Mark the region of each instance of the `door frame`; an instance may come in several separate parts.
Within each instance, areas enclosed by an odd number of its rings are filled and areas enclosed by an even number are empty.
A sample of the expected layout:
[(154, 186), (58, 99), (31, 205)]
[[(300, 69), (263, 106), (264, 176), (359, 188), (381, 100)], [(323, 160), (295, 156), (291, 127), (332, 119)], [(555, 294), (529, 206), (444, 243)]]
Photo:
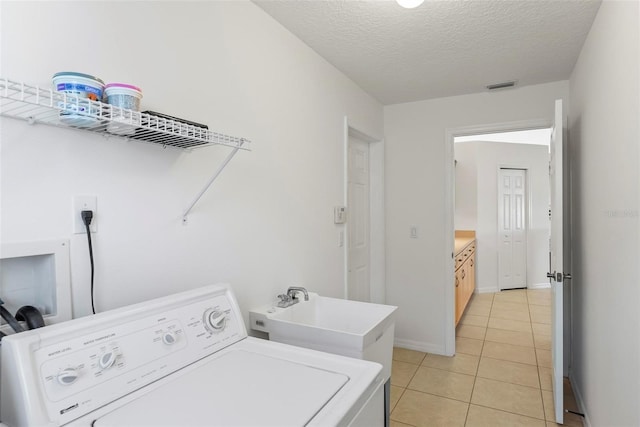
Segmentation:
[(454, 192), (455, 188), (454, 147), (454, 137), (482, 134), (550, 128), (553, 124), (551, 119), (532, 119), (528, 120), (450, 128), (446, 128), (444, 141), (445, 145), (445, 173), (444, 198), (445, 202), (444, 253), (446, 262), (444, 264), (444, 277), (450, 279), (444, 283), (444, 292), (445, 318), (444, 324), (445, 336), (445, 345), (444, 349), (445, 355), (451, 356), (455, 354), (455, 301), (454, 248), (455, 228), (454, 224), (455, 206)]
[[(348, 194), (348, 162), (349, 140), (350, 135), (369, 143), (369, 185), (370, 191), (369, 204), (370, 212), (369, 235), (370, 250), (369, 257), (370, 279), (370, 294), (371, 302), (378, 303), (386, 303), (385, 225), (384, 186), (384, 142), (383, 138), (375, 136), (354, 124), (345, 115), (343, 134), (343, 204), (347, 209), (347, 218), (349, 217)], [(348, 219), (341, 231), (342, 235), (344, 264), (344, 297), (346, 300), (348, 293), (348, 270), (349, 266), (348, 247), (349, 225)]]

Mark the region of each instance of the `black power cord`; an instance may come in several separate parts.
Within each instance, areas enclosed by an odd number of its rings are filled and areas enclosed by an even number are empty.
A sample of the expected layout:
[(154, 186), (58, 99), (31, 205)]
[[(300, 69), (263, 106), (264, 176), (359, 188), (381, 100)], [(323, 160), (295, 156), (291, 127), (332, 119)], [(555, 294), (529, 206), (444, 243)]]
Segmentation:
[(9, 325), (13, 330), (17, 333), (24, 331), (24, 330), (13, 315), (4, 307), (4, 301), (0, 298), (0, 315)]
[(90, 261), (91, 271), (91, 286), (90, 290), (91, 294), (91, 303), (92, 313), (96, 314), (94, 303), (94, 262), (92, 244), (90, 226), (93, 216), (93, 211), (89, 210), (85, 210), (81, 212), (81, 216), (84, 224), (85, 224), (88, 241), (88, 245)]

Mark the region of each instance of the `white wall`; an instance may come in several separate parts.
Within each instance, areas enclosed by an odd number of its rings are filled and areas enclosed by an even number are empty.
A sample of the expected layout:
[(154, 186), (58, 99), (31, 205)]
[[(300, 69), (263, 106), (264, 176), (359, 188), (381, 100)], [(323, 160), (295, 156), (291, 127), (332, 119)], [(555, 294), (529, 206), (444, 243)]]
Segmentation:
[[(475, 182), (476, 190), (474, 200), (462, 202), (462, 208), (472, 203), (476, 205), (476, 233), (477, 245), (476, 284), (478, 292), (498, 292), (498, 254), (499, 244), (497, 232), (498, 216), (497, 202), (498, 192), (498, 172), (501, 167), (527, 169), (528, 215), (527, 246), (527, 287), (534, 287), (548, 283), (547, 279), (550, 224), (548, 213), (550, 192), (548, 172), (549, 156), (548, 146), (491, 142), (457, 142), (454, 147), (458, 163), (456, 169), (457, 180), (459, 167), (476, 170)], [(459, 213), (458, 196), (459, 184), (456, 180), (456, 224)], [(467, 160), (469, 151), (476, 153), (471, 159), (462, 162), (458, 159), (460, 152), (466, 153), (461, 157)], [(474, 165), (468, 164), (470, 160)]]
[(569, 136), (572, 182), (573, 279), (571, 283), (573, 306), (572, 321), (573, 331), (571, 375), (574, 388), (583, 401), (591, 426), (640, 426), (640, 324), (639, 228), (639, 119), (640, 115), (639, 18), (640, 13), (638, 2), (603, 1), (569, 81), (571, 101)]
[(55, 71), (72, 70), (97, 75), (108, 81), (121, 81), (139, 85), (144, 92), (143, 107), (209, 124), (212, 130), (253, 139), (253, 152), (240, 152), (190, 214), (188, 226), (181, 225), (181, 213), (229, 151), (225, 147), (204, 148), (187, 153), (140, 143), (42, 126), (32, 126), (11, 119), (1, 118), (1, 238), (3, 242), (63, 238), (71, 238), (71, 265), (75, 315), (89, 313), (89, 274), (85, 235), (72, 235), (71, 200), (78, 193), (98, 196), (97, 233), (94, 237), (97, 309), (103, 310), (219, 281), (232, 283), (244, 311), (269, 302), (290, 285), (301, 285), (325, 295), (343, 296), (344, 250), (337, 245), (340, 226), (333, 225), (333, 206), (343, 204), (344, 116), (359, 129), (371, 135), (382, 136), (382, 106), (251, 2), (1, 2), (2, 76), (48, 86)]
[[(447, 329), (445, 314), (445, 288), (453, 285), (453, 265), (448, 269), (451, 254), (445, 248), (452, 247), (453, 231), (446, 230), (447, 217), (454, 214), (446, 204), (447, 196), (446, 192), (448, 145), (445, 141), (447, 129), (538, 119), (551, 123), (555, 98), (568, 99), (568, 82), (564, 81), (492, 93), (482, 93), (387, 106), (385, 108), (385, 178), (387, 254), (387, 302), (400, 307), (396, 328), (397, 343), (409, 348), (444, 354)], [(420, 234), (418, 239), (410, 239), (409, 229), (412, 224), (419, 226)]]
[(456, 230), (477, 230), (477, 207), (478, 203), (477, 192), (477, 169), (476, 146), (474, 143), (457, 143), (454, 145), (455, 171), (455, 201), (454, 226)]

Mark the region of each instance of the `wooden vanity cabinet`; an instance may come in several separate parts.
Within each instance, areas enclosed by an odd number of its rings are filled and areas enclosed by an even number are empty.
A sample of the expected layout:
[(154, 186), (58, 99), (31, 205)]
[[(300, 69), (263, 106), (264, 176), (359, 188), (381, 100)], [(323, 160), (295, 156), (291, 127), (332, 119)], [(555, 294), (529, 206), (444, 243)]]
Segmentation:
[(475, 289), (475, 256), (476, 244), (474, 238), (459, 238), (456, 234), (456, 249), (462, 248), (455, 254), (455, 324), (457, 325)]

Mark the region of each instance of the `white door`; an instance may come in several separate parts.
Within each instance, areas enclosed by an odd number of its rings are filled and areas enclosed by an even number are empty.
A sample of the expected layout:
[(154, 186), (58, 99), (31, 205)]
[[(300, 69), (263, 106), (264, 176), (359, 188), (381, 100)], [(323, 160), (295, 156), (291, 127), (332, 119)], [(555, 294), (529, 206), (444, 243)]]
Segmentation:
[(526, 287), (526, 250), (527, 244), (526, 237), (526, 171), (521, 169), (500, 169), (499, 174), (498, 213), (498, 225), (499, 247), (498, 256), (499, 290)]
[(370, 302), (370, 268), (369, 264), (370, 254), (369, 230), (370, 222), (369, 144), (355, 137), (350, 135), (348, 151), (348, 212), (347, 216), (348, 238), (348, 258), (347, 299)]
[(556, 100), (555, 109), (554, 125), (552, 131), (550, 145), (551, 225), (550, 248), (550, 270), (547, 275), (549, 277), (552, 289), (552, 354), (553, 376), (553, 389), (556, 423), (563, 424), (563, 354), (564, 348), (563, 323), (563, 300), (564, 292), (563, 285), (564, 279), (569, 279), (570, 275), (564, 273), (564, 255), (563, 230), (565, 218), (563, 212), (563, 121), (562, 100)]

